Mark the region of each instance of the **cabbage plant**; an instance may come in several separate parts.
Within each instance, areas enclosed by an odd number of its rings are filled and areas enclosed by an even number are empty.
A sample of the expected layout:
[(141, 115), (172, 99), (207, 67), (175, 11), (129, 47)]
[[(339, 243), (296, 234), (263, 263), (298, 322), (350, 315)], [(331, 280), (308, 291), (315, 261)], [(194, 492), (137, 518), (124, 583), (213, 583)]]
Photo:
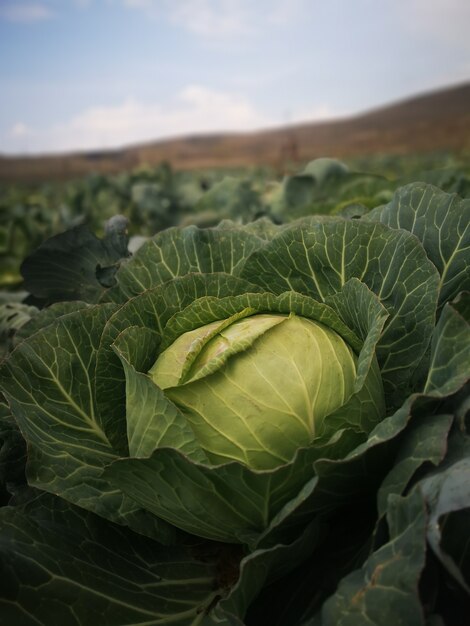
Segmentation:
[[(9, 408), (28, 445), (27, 480), (41, 495), (24, 509), (30, 520), (9, 514), (14, 549), (36, 565), (30, 580), (10, 554), (9, 573), (39, 591), (45, 566), (66, 586), (80, 584), (90, 606), (75, 620), (62, 592), (51, 591), (65, 624), (92, 624), (97, 615), (108, 614), (102, 624), (243, 624), (340, 624), (343, 615), (366, 615), (375, 624), (424, 624), (418, 589), (428, 545), (448, 578), (466, 594), (468, 558), (453, 560), (456, 548), (430, 522), (432, 515), (459, 513), (470, 505), (460, 476), (469, 464), (464, 412), (470, 349), (468, 326), (468, 203), (425, 184), (413, 184), (398, 190), (391, 202), (357, 219), (313, 216), (281, 227), (264, 220), (244, 226), (225, 221), (215, 229), (171, 228), (150, 239), (115, 273), (115, 285), (104, 291), (99, 304), (63, 303), (47, 308), (17, 332), (17, 347), (1, 367), (1, 383)], [(59, 527), (60, 540), (71, 550), (71, 564), (60, 572), (45, 547), (41, 556), (22, 544), (21, 533), (30, 533), (37, 546), (47, 545)], [(436, 504), (444, 480), (417, 471), (441, 464), (447, 480), (459, 485), (457, 502)], [(397, 589), (402, 604), (375, 600), (372, 582)], [(13, 584), (9, 606), (12, 619), (25, 610)], [(85, 537), (97, 554), (80, 553), (72, 537)], [(295, 607), (285, 605), (293, 584), (299, 597)], [(72, 568), (84, 560), (90, 573), (84, 578)], [(462, 529), (462, 520), (453, 515), (449, 528)], [(61, 497), (53, 506), (45, 492)], [(105, 581), (96, 569), (111, 572)]]

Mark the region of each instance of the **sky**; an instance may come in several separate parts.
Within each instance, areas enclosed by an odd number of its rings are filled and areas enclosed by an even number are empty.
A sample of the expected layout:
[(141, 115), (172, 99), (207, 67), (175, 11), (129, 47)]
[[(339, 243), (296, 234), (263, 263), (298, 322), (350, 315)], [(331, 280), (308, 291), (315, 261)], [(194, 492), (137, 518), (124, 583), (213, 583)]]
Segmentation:
[(112, 148), (156, 139), (219, 131), (247, 131), (309, 120), (315, 121), (352, 115), (420, 93), (470, 80), (470, 0), (161, 0), (0, 0), (0, 154), (30, 154)]

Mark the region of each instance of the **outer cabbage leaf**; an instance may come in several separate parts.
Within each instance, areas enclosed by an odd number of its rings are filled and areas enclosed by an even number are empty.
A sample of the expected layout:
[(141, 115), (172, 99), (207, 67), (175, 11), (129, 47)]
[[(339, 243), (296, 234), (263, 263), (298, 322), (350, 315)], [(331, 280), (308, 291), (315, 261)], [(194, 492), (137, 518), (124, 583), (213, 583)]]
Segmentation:
[(264, 240), (242, 229), (199, 229), (193, 226), (182, 229), (174, 228), (163, 231), (147, 242), (138, 250), (132, 261), (123, 266), (116, 275), (117, 285), (108, 291), (104, 298), (117, 302), (124, 302), (134, 296), (168, 281), (192, 273), (203, 274), (224, 273), (238, 276), (246, 258), (255, 250), (263, 246)]
[(449, 449), (444, 462), (435, 470), (417, 484), (425, 499), (429, 514), (429, 522), (427, 530), (427, 539), (431, 548), (443, 566), (458, 583), (470, 600), (470, 547), (468, 541), (468, 524), (470, 517), (470, 436), (456, 428), (449, 439)]
[[(379, 513), (385, 512), (388, 495), (392, 493), (401, 494), (417, 470), (425, 463), (432, 462), (435, 466), (445, 457), (447, 450), (447, 436), (451, 425), (455, 418), (454, 404), (452, 397), (462, 389), (470, 377), (470, 336), (468, 318), (468, 294), (464, 294), (455, 302), (446, 304), (433, 334), (430, 364), (427, 381), (423, 394), (415, 394), (407, 400), (401, 410), (412, 410), (417, 416), (403, 439), (393, 468), (387, 476), (378, 493)], [(438, 415), (432, 415), (437, 409)], [(448, 414), (441, 414), (446, 410)], [(445, 398), (450, 398), (446, 403)]]
[(114, 216), (105, 224), (105, 236), (100, 240), (83, 224), (47, 239), (24, 261), (21, 267), (25, 288), (36, 297), (48, 303), (69, 300), (84, 300), (88, 302), (97, 302), (105, 289), (114, 284), (114, 277), (122, 261), (129, 256), (128, 250), (127, 219), (122, 216)]
[(466, 292), (461, 294), (455, 301), (446, 304), (433, 334), (431, 348), (431, 359), (424, 391), (433, 395), (447, 396), (455, 392), (455, 386), (460, 387), (470, 379), (470, 293)]
[(26, 626), (51, 626), (52, 622), (76, 626), (116, 626), (120, 624), (147, 625), (202, 626), (238, 624), (235, 618), (221, 617), (221, 621), (213, 621), (209, 613), (216, 600), (227, 593), (228, 578), (223, 581), (221, 575), (225, 564), (220, 560), (228, 555), (209, 547), (206, 554), (204, 548), (163, 547), (52, 496), (43, 494), (25, 506), (3, 508), (0, 512), (0, 568), (3, 583), (0, 592), (0, 611), (2, 623)]
[(72, 302), (62, 302), (53, 304), (50, 306), (41, 310), (16, 332), (14, 338), (14, 344), (17, 345), (22, 341), (28, 337), (45, 328), (52, 323), (59, 317), (72, 313), (76, 313), (78, 310), (86, 308), (89, 306), (86, 302), (74, 301)]
[[(423, 500), (419, 493), (415, 492), (407, 498), (392, 497), (387, 518), (390, 535), (390, 540), (370, 556), (361, 570), (356, 570), (342, 580), (337, 591), (323, 606), (321, 617), (321, 626), (358, 626), (365, 623), (378, 626), (385, 624), (402, 624), (406, 626), (415, 626), (424, 625), (424, 615), (418, 592), (418, 582), (425, 563), (426, 544), (425, 540), (426, 512)], [(311, 621), (304, 624), (308, 626), (319, 622)]]
[(103, 421), (97, 407), (94, 376), (101, 334), (114, 305), (90, 307), (62, 317), (20, 344), (9, 359), (4, 363), (0, 372), (2, 388), (29, 447), (27, 470), (28, 482), (33, 486), (56, 493), (72, 502), (114, 521), (135, 525), (145, 533), (161, 533), (161, 539), (167, 541), (174, 535), (173, 530), (163, 524), (156, 522), (143, 512), (139, 514), (134, 503), (111, 487), (101, 476), (104, 467), (119, 456), (112, 446), (113, 433), (111, 425)]
[(390, 203), (372, 211), (362, 219), (372, 222), (381, 222), (393, 228), (406, 230), (414, 234), (421, 242), (429, 258), (437, 268), (440, 275), (439, 292), (439, 304), (440, 308), (448, 301), (456, 297), (460, 291), (470, 290), (469, 253), (470, 249), (470, 199), (462, 199), (456, 194), (446, 193), (434, 186), (423, 183), (413, 183), (397, 190)]

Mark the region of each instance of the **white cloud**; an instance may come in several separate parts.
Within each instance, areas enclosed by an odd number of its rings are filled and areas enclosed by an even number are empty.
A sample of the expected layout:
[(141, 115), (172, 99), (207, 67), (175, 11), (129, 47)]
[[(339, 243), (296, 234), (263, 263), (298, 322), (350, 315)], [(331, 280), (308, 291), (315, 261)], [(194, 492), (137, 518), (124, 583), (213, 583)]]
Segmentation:
[(14, 137), (22, 137), (27, 136), (30, 132), (29, 128), (23, 123), (21, 122), (17, 122), (11, 129), (10, 134)]
[(16, 124), (10, 131), (8, 144), (3, 147), (10, 152), (21, 152), (26, 145), (29, 152), (69, 151), (117, 147), (135, 143), (191, 134), (224, 131), (245, 131), (273, 125), (275, 121), (257, 110), (252, 104), (241, 95), (217, 91), (198, 85), (189, 85), (170, 103), (165, 105), (144, 103), (131, 98), (118, 105), (89, 108), (65, 123), (52, 126), (41, 130), (29, 128), (24, 124)]
[(53, 18), (55, 14), (46, 4), (38, 2), (5, 2), (0, 7), (0, 19), (1, 19), (13, 22), (20, 22), (24, 23), (41, 21)]
[(254, 22), (256, 21), (244, 2), (239, 0), (221, 0), (217, 2), (209, 0), (183, 0), (171, 5), (170, 17), (173, 22), (198, 35), (205, 37), (219, 38), (250, 34), (255, 32)]
[(255, 10), (252, 4), (246, 0), (180, 0), (176, 1), (170, 0), (122, 0), (122, 4), (129, 8), (144, 11), (149, 17), (157, 19), (168, 19), (175, 26), (205, 38), (216, 39), (246, 35), (256, 32), (255, 24), (256, 20)]
[[(168, 19), (175, 27), (180, 28), (201, 37), (206, 41), (215, 42), (229, 39), (233, 40), (248, 36), (258, 35), (271, 26), (279, 27), (299, 21), (305, 13), (306, 6), (306, 0), (292, 0), (288, 3), (283, 0), (259, 0), (255, 3), (247, 0), (120, 0), (123, 5), (129, 8), (143, 11), (148, 16), (155, 19)], [(112, 2), (117, 0), (107, 0)]]

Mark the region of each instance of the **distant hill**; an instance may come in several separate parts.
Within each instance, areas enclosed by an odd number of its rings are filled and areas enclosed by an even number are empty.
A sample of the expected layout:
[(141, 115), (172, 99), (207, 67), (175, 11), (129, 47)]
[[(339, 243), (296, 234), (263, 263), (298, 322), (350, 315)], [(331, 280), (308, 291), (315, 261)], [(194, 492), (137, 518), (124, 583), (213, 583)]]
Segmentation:
[(343, 157), (379, 154), (404, 154), (445, 150), (458, 152), (470, 150), (470, 82), (461, 85), (421, 95), (352, 117), (324, 122), (307, 123), (257, 132), (243, 133), (226, 133), (191, 136), (147, 143), (117, 150), (31, 157), (0, 157), (0, 181), (21, 182), (40, 180), (65, 179), (81, 176), (91, 172), (111, 173), (129, 169), (144, 164), (155, 165), (164, 160), (179, 169), (271, 165), (281, 168), (287, 162), (305, 161), (321, 156)]

